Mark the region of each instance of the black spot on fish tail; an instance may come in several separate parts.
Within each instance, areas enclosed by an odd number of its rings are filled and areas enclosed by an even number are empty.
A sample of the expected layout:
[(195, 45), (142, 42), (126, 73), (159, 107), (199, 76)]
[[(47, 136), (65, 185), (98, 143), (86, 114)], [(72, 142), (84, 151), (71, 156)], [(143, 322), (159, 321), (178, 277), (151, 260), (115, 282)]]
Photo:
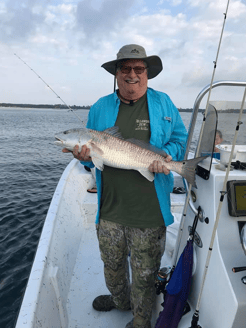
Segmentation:
[(199, 157), (194, 159), (186, 160), (182, 161), (183, 166), (182, 167), (182, 172), (181, 174), (187, 181), (189, 183), (196, 188), (197, 188), (195, 179), (196, 169), (197, 164), (206, 158), (207, 157)]

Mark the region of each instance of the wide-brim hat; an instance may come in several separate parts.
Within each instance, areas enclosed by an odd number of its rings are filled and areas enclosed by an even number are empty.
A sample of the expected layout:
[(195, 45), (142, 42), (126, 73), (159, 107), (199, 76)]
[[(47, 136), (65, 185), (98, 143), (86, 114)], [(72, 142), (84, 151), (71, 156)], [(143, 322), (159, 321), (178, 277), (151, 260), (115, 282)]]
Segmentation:
[(104, 63), (101, 67), (102, 67), (110, 73), (114, 75), (116, 75), (116, 71), (117, 65), (120, 61), (131, 59), (137, 59), (145, 61), (147, 63), (148, 71), (148, 79), (151, 79), (157, 76), (162, 70), (163, 69), (162, 64), (161, 58), (155, 55), (151, 56), (147, 56), (145, 49), (141, 46), (134, 44), (129, 44), (131, 45), (126, 45), (121, 48), (117, 54), (117, 59), (115, 60)]

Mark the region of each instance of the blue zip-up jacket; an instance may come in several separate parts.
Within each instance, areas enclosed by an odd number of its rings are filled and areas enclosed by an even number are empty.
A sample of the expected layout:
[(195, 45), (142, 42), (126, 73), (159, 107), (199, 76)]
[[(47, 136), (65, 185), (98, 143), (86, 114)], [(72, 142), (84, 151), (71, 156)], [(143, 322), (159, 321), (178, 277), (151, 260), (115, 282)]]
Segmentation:
[[(151, 134), (150, 143), (155, 146), (164, 150), (167, 154), (171, 155), (173, 160), (178, 161), (182, 160), (185, 152), (187, 133), (179, 113), (167, 94), (148, 88), (147, 91), (147, 99), (150, 122), (150, 130)], [(99, 99), (91, 108), (88, 117), (87, 128), (102, 131), (115, 125), (119, 109), (120, 101), (116, 92), (114, 93)], [(169, 175), (161, 174), (155, 174), (154, 184), (165, 224), (167, 226), (173, 223), (173, 217), (171, 213), (170, 198), (170, 193), (173, 189), (173, 175), (171, 172)], [(98, 210), (96, 218), (96, 223), (99, 223), (102, 188), (101, 170), (96, 169), (96, 173), (98, 201)], [(81, 163), (90, 167), (94, 167), (92, 162), (82, 162)]]

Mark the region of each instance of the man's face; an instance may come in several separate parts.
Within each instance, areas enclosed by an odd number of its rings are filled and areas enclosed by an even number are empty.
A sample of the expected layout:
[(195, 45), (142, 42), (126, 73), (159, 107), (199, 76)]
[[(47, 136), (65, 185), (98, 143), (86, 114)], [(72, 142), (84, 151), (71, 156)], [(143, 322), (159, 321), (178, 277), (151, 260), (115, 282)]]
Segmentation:
[[(146, 93), (148, 80), (147, 73), (147, 69), (146, 69), (140, 74), (136, 74), (134, 70), (133, 69), (128, 73), (123, 73), (120, 69), (116, 74), (116, 76), (120, 94), (126, 99), (129, 100), (133, 100), (138, 99), (144, 95)], [(139, 67), (145, 67), (144, 62), (141, 60), (127, 60), (121, 65), (124, 67), (132, 67), (130, 68)]]

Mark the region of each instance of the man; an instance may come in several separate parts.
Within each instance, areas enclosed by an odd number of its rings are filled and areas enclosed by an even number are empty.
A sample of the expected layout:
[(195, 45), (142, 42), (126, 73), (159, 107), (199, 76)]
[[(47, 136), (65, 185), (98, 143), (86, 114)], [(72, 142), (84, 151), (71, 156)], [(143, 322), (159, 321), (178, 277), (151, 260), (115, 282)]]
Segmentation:
[[(94, 310), (103, 311), (108, 311), (114, 308), (125, 310), (132, 309), (133, 319), (126, 327), (145, 328), (151, 328), (151, 316), (155, 293), (154, 283), (156, 276), (165, 247), (166, 226), (173, 222), (173, 217), (170, 211), (170, 193), (173, 187), (173, 177), (169, 170), (158, 161), (154, 161), (150, 166), (149, 170), (156, 173), (154, 182), (150, 182), (137, 171), (119, 169), (106, 166), (102, 172), (96, 170), (98, 197), (97, 232), (101, 256), (104, 263), (104, 272), (106, 283), (111, 295), (103, 295), (96, 298), (93, 303)], [(157, 56), (147, 56), (144, 48), (138, 45), (126, 45), (120, 49), (116, 59), (101, 66), (116, 77), (119, 90), (98, 100), (90, 109), (87, 127), (93, 129), (101, 131), (112, 126), (118, 126), (123, 137), (127, 139), (132, 138), (142, 140), (162, 149), (170, 156), (165, 160), (182, 160), (185, 148), (187, 133), (178, 111), (166, 94), (147, 88), (148, 80), (158, 75), (162, 69), (161, 59)], [(82, 161), (83, 165), (93, 167), (90, 157), (90, 151), (85, 145), (79, 153), (77, 145), (73, 152), (74, 157)], [(129, 279), (128, 258), (129, 252), (132, 272), (132, 283), (130, 287)]]

